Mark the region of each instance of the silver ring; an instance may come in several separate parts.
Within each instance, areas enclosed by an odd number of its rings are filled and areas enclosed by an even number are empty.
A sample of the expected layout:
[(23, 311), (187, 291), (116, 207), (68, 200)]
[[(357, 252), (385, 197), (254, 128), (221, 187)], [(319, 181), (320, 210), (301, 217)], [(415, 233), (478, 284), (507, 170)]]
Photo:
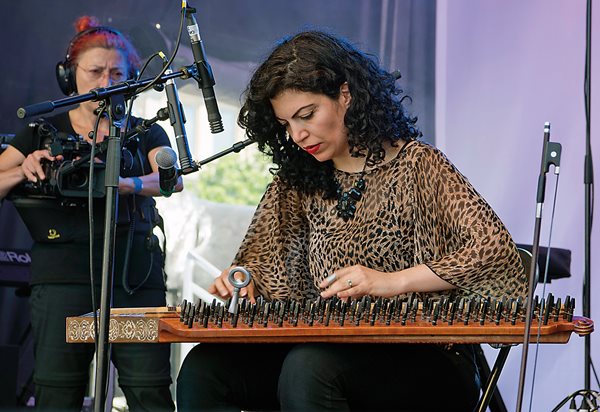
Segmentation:
[(349, 288), (352, 288), (352, 282), (349, 278), (347, 281), (347, 283)]
[(330, 275), (324, 280), (326, 281), (328, 285), (331, 285), (336, 279), (336, 274), (334, 273)]

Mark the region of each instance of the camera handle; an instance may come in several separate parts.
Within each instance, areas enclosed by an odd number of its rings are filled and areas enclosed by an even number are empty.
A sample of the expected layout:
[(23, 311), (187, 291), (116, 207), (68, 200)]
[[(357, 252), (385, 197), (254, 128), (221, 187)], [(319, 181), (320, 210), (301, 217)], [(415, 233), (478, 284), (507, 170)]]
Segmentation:
[(120, 124), (126, 113), (124, 95), (115, 93), (99, 103), (106, 106), (109, 117), (109, 134), (105, 139), (107, 143), (105, 182), (106, 192), (105, 205), (105, 218), (101, 281), (101, 296), (99, 320), (99, 327), (97, 333), (97, 358), (95, 382), (95, 398), (97, 405), (96, 411), (104, 411), (105, 393), (107, 386), (107, 373), (110, 361), (109, 336), (110, 309), (112, 305), (112, 290), (114, 275), (114, 264), (116, 229), (116, 216), (118, 208), (118, 189), (120, 170), (121, 142), (121, 131)]

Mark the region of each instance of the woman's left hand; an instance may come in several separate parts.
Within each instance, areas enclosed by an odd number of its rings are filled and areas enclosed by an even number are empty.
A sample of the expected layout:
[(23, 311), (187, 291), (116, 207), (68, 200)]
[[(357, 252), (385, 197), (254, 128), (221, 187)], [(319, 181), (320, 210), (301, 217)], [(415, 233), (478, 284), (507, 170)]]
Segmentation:
[(367, 295), (386, 297), (394, 296), (401, 293), (396, 287), (394, 280), (398, 274), (391, 274), (385, 273), (359, 265), (343, 268), (336, 271), (326, 279), (319, 284), (320, 289), (326, 289), (321, 292), (322, 298), (328, 298), (337, 295), (341, 300), (349, 297), (358, 298)]

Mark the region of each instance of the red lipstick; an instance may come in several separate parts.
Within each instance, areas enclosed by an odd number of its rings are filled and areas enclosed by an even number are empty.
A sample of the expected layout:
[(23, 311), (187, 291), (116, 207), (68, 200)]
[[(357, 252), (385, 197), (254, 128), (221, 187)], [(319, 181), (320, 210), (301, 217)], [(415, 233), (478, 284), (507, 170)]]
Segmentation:
[(315, 144), (317, 145), (312, 145), (304, 147), (304, 150), (310, 154), (313, 155), (320, 149), (320, 145), (322, 144)]

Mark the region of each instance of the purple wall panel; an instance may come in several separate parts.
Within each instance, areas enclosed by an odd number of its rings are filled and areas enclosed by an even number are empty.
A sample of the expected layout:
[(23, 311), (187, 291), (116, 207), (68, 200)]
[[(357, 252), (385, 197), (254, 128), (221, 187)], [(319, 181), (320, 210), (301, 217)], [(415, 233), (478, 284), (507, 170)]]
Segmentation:
[[(535, 215), (535, 196), (539, 172), (544, 121), (552, 124), (551, 140), (561, 143), (563, 150), (551, 246), (573, 250), (572, 277), (553, 281), (545, 290), (561, 298), (568, 294), (577, 298), (576, 314), (581, 314), (584, 248), (584, 196), (583, 173), (585, 126), (583, 89), (585, 46), (585, 1), (533, 0), (525, 2), (517, 0), (480, 2), (464, 0), (439, 0), (438, 4), (437, 57), (437, 92), (436, 129), (438, 145), (470, 180), (495, 209), (519, 243), (532, 243)], [(568, 345), (544, 345), (540, 346), (531, 411), (549, 411), (571, 392), (583, 388), (583, 339), (573, 335)], [(600, 116), (598, 111), (600, 36), (597, 29), (592, 35), (592, 146), (596, 142), (595, 165), (600, 164), (598, 137)], [(509, 410), (515, 410), (521, 353), (520, 347), (512, 350), (500, 380), (500, 388)], [(600, 261), (597, 257), (599, 228), (597, 224), (592, 233), (592, 318), (600, 312)], [(547, 246), (556, 178), (552, 170), (548, 177), (541, 244)], [(530, 347), (527, 386), (524, 398), (524, 411), (528, 407), (536, 347)], [(592, 355), (600, 363), (600, 345), (592, 334)], [(600, 12), (596, 8), (593, 18), (597, 28)], [(492, 349), (486, 352), (494, 357), (496, 352)], [(541, 295), (542, 285), (535, 291)], [(594, 381), (592, 388), (599, 389)]]

